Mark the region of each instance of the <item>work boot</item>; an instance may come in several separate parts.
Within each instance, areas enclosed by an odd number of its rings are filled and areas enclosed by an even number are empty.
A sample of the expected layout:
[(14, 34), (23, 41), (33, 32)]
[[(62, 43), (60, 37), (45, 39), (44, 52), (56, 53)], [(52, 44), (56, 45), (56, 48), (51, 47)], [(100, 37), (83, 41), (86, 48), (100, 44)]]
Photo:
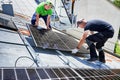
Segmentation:
[(103, 50), (99, 52), (99, 61), (103, 63), (105, 63), (105, 56)]
[(91, 58), (86, 61), (90, 61), (90, 62), (98, 60), (98, 58)]
[(100, 62), (105, 63), (106, 63), (105, 59), (99, 59)]

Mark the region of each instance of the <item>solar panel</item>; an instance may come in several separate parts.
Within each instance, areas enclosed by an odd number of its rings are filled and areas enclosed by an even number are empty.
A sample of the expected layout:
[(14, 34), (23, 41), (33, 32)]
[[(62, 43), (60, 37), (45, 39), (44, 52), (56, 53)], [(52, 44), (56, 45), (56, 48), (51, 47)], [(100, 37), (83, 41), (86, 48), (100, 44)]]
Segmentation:
[(17, 31), (17, 29), (14, 24), (10, 19), (5, 17), (5, 18), (2, 16), (0, 16), (0, 27), (3, 28), (9, 29), (12, 30)]
[(58, 69), (54, 68), (53, 70), (57, 75), (59, 77), (64, 78), (66, 76), (62, 73), (63, 72)]
[(29, 80), (27, 75), (25, 69), (16, 69), (16, 75), (18, 79), (19, 80)]
[(36, 69), (27, 69), (27, 70), (30, 80), (39, 80), (39, 78), (35, 70)]
[(72, 76), (66, 69), (62, 68), (60, 70), (62, 71), (64, 75), (68, 77), (72, 77)]
[(47, 74), (44, 69), (36, 69), (37, 72), (40, 77), (40, 79), (49, 79), (48, 75)]
[(48, 73), (46, 74), (49, 74), (49, 76), (51, 79), (56, 78), (57, 80), (58, 77), (57, 76), (52, 69), (49, 68), (44, 70)]
[(3, 80), (16, 80), (15, 76), (14, 69), (3, 69)]
[[(66, 34), (64, 34), (60, 32), (54, 30), (50, 30), (42, 29), (38, 30), (34, 27), (32, 25), (28, 25), (28, 27), (30, 31), (35, 43), (37, 47), (40, 47), (50, 49), (55, 49), (63, 51), (71, 51), (71, 49), (73, 49), (77, 46), (78, 42), (74, 39)], [(83, 47), (78, 51), (81, 53), (90, 53)]]
[(113, 69), (112, 71), (115, 73), (120, 75), (120, 73), (119, 69)]
[(106, 69), (75, 69), (75, 71), (81, 75), (85, 80), (116, 80), (120, 79), (120, 76), (110, 70)]
[(78, 69), (66, 68), (19, 68), (21, 69), (15, 68), (9, 68), (11, 69), (3, 68), (5, 69), (0, 69), (0, 80), (120, 80), (120, 75), (118, 74), (117, 73), (119, 73), (120, 73), (120, 69), (117, 69), (117, 72), (114, 70), (106, 69), (80, 69), (76, 68)]

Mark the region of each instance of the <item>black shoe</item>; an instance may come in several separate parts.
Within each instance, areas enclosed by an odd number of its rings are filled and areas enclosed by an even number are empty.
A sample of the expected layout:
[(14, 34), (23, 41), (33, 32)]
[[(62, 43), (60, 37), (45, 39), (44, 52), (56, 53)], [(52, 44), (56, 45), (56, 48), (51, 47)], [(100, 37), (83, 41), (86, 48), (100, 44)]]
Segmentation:
[(105, 63), (107, 62), (104, 60), (99, 60), (100, 62)]
[(86, 61), (95, 61), (99, 59), (97, 58), (91, 58)]

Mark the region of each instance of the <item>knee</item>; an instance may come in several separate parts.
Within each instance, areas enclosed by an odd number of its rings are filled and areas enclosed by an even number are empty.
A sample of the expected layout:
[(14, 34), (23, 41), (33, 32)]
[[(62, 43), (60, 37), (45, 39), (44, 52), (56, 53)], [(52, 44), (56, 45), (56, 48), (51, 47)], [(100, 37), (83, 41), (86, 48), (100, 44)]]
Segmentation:
[(31, 24), (34, 25), (35, 25), (36, 20), (31, 20)]
[(103, 51), (102, 47), (100, 45), (96, 45), (96, 48), (98, 52), (99, 52)]
[(96, 49), (100, 49), (105, 45), (103, 43), (96, 43)]
[(104, 50), (101, 48), (96, 48), (98, 52), (100, 52)]
[(86, 39), (86, 44), (87, 42), (88, 46), (92, 46), (90, 45), (94, 43), (94, 42), (88, 39)]

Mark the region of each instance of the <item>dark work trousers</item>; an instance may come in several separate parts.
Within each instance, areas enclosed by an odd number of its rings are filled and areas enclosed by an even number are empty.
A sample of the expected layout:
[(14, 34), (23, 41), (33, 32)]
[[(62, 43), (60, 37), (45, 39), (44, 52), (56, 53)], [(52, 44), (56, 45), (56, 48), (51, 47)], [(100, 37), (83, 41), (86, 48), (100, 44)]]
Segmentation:
[[(90, 49), (90, 57), (93, 58), (97, 58), (98, 57), (96, 51), (96, 49), (100, 49), (99, 54), (99, 60), (101, 61), (105, 60), (105, 56), (103, 51), (102, 48), (107, 40), (108, 40), (108, 37), (106, 37), (101, 33), (98, 33), (91, 35), (86, 38), (87, 41), (88, 39), (91, 43), (92, 44), (88, 45)], [(96, 46), (95, 44), (96, 42)]]
[[(31, 24), (34, 25), (35, 25), (36, 19), (36, 13), (34, 13), (31, 20)], [(39, 18), (42, 18), (47, 26), (47, 19), (48, 15), (45, 16), (39, 16)], [(50, 28), (51, 28), (50, 24), (49, 27)]]

